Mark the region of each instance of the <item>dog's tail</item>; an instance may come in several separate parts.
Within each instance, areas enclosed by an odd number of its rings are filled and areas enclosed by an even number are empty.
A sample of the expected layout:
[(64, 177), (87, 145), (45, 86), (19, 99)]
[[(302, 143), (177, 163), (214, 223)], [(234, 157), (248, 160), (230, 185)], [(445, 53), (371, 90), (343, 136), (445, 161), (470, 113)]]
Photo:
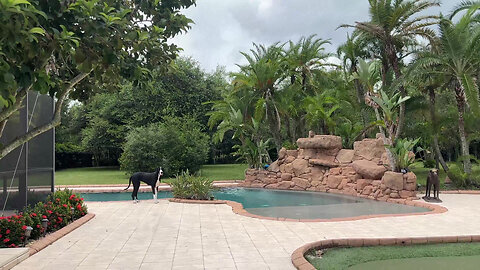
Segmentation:
[(131, 180), (132, 177), (129, 178), (129, 183), (127, 188), (123, 189), (125, 190), (128, 190), (132, 182), (132, 178)]

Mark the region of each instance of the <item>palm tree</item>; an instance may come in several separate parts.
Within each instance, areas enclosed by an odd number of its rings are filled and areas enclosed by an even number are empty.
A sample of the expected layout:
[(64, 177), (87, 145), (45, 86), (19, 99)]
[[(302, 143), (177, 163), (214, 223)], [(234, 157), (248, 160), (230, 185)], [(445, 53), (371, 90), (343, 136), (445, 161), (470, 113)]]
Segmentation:
[(297, 139), (300, 137), (305, 136), (306, 131), (305, 128), (305, 111), (303, 106), (299, 106), (305, 97), (305, 93), (301, 90), (302, 86), (298, 84), (291, 84), (285, 85), (282, 88), (278, 93), (276, 97), (276, 104), (282, 118), (287, 133), (287, 137), (290, 141), (291, 144), (295, 144)]
[[(463, 1), (453, 9), (455, 10), (450, 14), (449, 19), (451, 20), (459, 13), (463, 11), (470, 10), (474, 10), (472, 11), (476, 12), (480, 10), (480, 1)], [(477, 17), (477, 23), (480, 23), (480, 20), (479, 22)]]
[[(360, 38), (357, 31), (355, 31), (353, 36), (347, 35), (347, 41), (338, 47), (337, 52), (338, 57), (342, 60), (343, 64), (342, 66), (346, 75), (348, 81), (350, 77), (358, 72), (358, 68), (359, 60), (368, 58), (368, 52), (367, 48), (368, 44), (366, 40), (362, 38)], [(365, 91), (362, 84), (358, 78), (354, 78), (353, 81), (356, 92), (357, 101), (362, 111), (362, 117), (363, 125), (367, 127), (368, 121), (369, 122), (367, 113), (364, 106)]]
[(446, 18), (442, 18), (439, 25), (441, 34), (438, 44), (438, 53), (425, 52), (421, 54), (418, 63), (422, 68), (426, 70), (430, 69), (434, 75), (441, 75), (446, 83), (450, 85), (454, 92), (457, 105), (458, 115), (458, 125), (461, 148), (463, 159), (464, 172), (469, 175), (472, 173), (472, 166), (470, 160), (469, 146), (465, 129), (465, 112), (470, 111), (478, 115), (479, 109), (479, 93), (478, 86), (475, 79), (480, 70), (480, 27), (472, 28), (472, 24), (476, 24), (475, 13), (479, 7), (468, 10), (464, 16), (456, 23)]
[[(378, 82), (380, 81), (380, 69), (381, 63), (378, 61), (374, 61), (368, 62), (362, 59), (358, 60), (358, 66), (355, 71), (350, 78), (352, 80), (357, 80), (365, 91), (364, 96), (364, 101), (366, 105), (373, 108), (375, 113), (376, 119), (378, 121), (382, 120), (381, 119), (377, 104), (371, 100), (371, 97), (377, 95)], [(379, 126), (379, 129), (382, 134), (385, 135), (385, 133), (381, 126)]]
[(303, 104), (306, 114), (305, 116), (307, 124), (313, 129), (321, 134), (333, 134), (336, 123), (334, 117), (334, 113), (340, 108), (338, 100), (325, 91), (324, 93), (318, 94), (314, 96), (308, 96), (304, 99)]
[[(423, 69), (414, 62), (410, 67), (406, 75), (406, 82), (419, 89), (427, 98), (429, 103), (429, 111), (432, 128), (431, 134), (432, 140), (432, 147), (434, 151), (435, 158), (442, 167), (446, 173), (449, 171), (448, 165), (443, 158), (440, 150), (438, 132), (439, 134), (440, 124), (437, 116), (436, 101), (437, 91), (446, 87), (442, 77), (438, 74), (434, 74), (435, 71), (430, 67)], [(434, 54), (437, 53), (434, 46), (429, 48), (425, 48), (425, 51), (429, 51)]]
[[(438, 1), (430, 0), (369, 0), (370, 6), (370, 21), (366, 22), (358, 22), (354, 25), (342, 25), (342, 27), (354, 27), (361, 35), (365, 35), (367, 39), (375, 39), (380, 47), (381, 54), (389, 65), (383, 67), (383, 83), (386, 84), (386, 74), (391, 67), (397, 80), (402, 77), (401, 66), (401, 60), (410, 53), (408, 48), (416, 45), (418, 37), (434, 40), (435, 32), (428, 27), (437, 23), (438, 16), (426, 15), (417, 15), (431, 7), (440, 5)], [(399, 137), (402, 131), (405, 119), (405, 103), (401, 103), (400, 108), (399, 122), (396, 132), (396, 137)], [(400, 84), (399, 89), (402, 98), (407, 96), (406, 88)]]
[(239, 65), (240, 71), (232, 74), (233, 78), (234, 91), (251, 91), (259, 97), (256, 101), (256, 115), (264, 116), (269, 124), (272, 135), (277, 148), (280, 149), (282, 143), (281, 132), (281, 120), (279, 112), (275, 102), (275, 96), (278, 89), (278, 86), (285, 77), (283, 72), (285, 66), (283, 46), (277, 43), (267, 48), (262, 45), (254, 44), (255, 49), (251, 50), (251, 55), (243, 52), (241, 53), (246, 59), (249, 64), (243, 65)]
[(325, 50), (324, 45), (330, 44), (330, 40), (325, 40), (315, 37), (315, 34), (308, 37), (301, 37), (299, 41), (296, 43), (289, 41), (289, 47), (286, 51), (286, 58), (290, 71), (290, 75), (291, 83), (294, 84), (297, 78), (300, 76), (302, 88), (305, 92), (307, 89), (308, 83), (311, 79), (314, 71), (321, 69), (323, 66), (328, 65), (326, 61), (330, 54), (324, 52)]
[[(369, 57), (368, 52), (366, 49), (367, 45), (365, 39), (359, 38), (356, 31), (353, 36), (347, 35), (347, 41), (338, 47), (337, 54), (342, 61), (342, 67), (345, 69), (344, 72), (349, 75), (346, 77), (348, 77), (357, 72), (358, 68), (358, 63), (360, 59), (365, 59)], [(358, 79), (354, 79), (357, 97), (359, 104), (363, 104), (364, 96), (364, 90), (361, 84)]]

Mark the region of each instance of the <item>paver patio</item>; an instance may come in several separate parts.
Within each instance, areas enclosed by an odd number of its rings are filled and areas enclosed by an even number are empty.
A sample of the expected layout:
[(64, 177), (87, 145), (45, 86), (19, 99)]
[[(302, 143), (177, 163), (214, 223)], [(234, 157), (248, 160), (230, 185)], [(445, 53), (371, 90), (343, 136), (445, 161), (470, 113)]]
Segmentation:
[(446, 213), (433, 215), (378, 218), (354, 221), (313, 223), (287, 222), (256, 219), (234, 214), (228, 205), (201, 205), (172, 203), (162, 199), (157, 205), (150, 201), (143, 201), (139, 204), (135, 205), (130, 202), (88, 203), (89, 211), (95, 213), (96, 217), (84, 225), (18, 265), (13, 269), (200, 269), (294, 269), (289, 259), (292, 252), (305, 243), (333, 238), (370, 237), (410, 237), (464, 235), (480, 234), (480, 195), (441, 194), (442, 204), (450, 210)]

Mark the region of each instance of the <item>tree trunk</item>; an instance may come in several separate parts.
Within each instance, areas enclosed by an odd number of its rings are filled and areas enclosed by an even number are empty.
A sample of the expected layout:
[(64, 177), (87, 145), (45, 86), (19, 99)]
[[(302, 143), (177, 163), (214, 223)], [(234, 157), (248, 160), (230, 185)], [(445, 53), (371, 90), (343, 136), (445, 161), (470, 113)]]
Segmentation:
[(5, 129), (8, 119), (6, 119), (0, 122), (0, 138), (2, 137), (4, 129)]
[(472, 165), (470, 161), (469, 147), (468, 142), (466, 138), (465, 125), (464, 119), (465, 105), (466, 100), (465, 95), (464, 89), (460, 82), (462, 80), (458, 80), (457, 84), (455, 87), (455, 94), (457, 103), (458, 115), (459, 119), (458, 121), (459, 133), (461, 145), (461, 154), (463, 158), (464, 172), (469, 175), (471, 174), (472, 170)]
[(292, 129), (291, 129), (289, 116), (287, 115), (285, 118), (285, 126), (287, 134), (288, 138), (289, 136), (290, 141), (292, 141), (292, 137), (293, 137), (292, 133)]
[[(386, 48), (386, 49), (390, 64), (391, 65), (395, 75), (395, 77), (397, 80), (401, 78), (402, 74), (399, 65), (399, 60), (395, 49), (393, 44), (388, 44)], [(405, 102), (400, 103), (400, 108), (398, 122), (396, 131), (395, 136), (395, 138), (399, 138), (403, 130), (403, 128), (405, 120)], [(399, 90), (400, 90), (400, 94), (402, 98), (406, 96), (407, 95), (405, 87), (402, 85), (400, 85)]]
[(433, 147), (436, 158), (436, 160), (440, 163), (442, 167), (445, 172), (448, 172), (449, 169), (441, 153), (438, 142), (438, 130), (436, 116), (436, 111), (435, 106), (436, 102), (435, 89), (431, 86), (429, 89), (430, 113), (433, 129)]
[[(386, 149), (387, 157), (389, 161), (390, 165), (390, 169), (395, 172), (398, 171), (396, 159), (393, 153), (388, 148), (384, 148)], [(389, 137), (388, 139), (384, 130), (381, 126), (379, 126), (380, 132), (382, 135), (382, 139), (385, 145), (393, 146), (392, 140)], [(374, 110), (376, 115), (377, 121), (381, 121), (381, 117), (378, 108), (374, 107)]]
[[(390, 170), (392, 170), (394, 172), (398, 172), (398, 168), (395, 155), (391, 152), (391, 150), (386, 147), (385, 149), (386, 151), (388, 160), (390, 164)], [(390, 139), (386, 137), (384, 133), (382, 133), (382, 138), (384, 145), (393, 146), (393, 144), (391, 140)]]
[[(374, 110), (377, 121), (382, 121), (382, 119), (379, 112), (378, 108), (374, 107)], [(384, 135), (385, 137), (385, 132), (382, 126), (378, 126), (379, 128), (380, 133)]]
[(31, 130), (25, 134), (16, 138), (12, 141), (8, 143), (2, 148), (0, 148), (0, 160), (4, 157), (19, 146), (35, 137), (48, 131), (61, 124), (61, 111), (63, 103), (66, 99), (75, 86), (86, 77), (90, 74), (88, 73), (81, 73), (75, 77), (61, 95), (59, 95), (58, 99), (55, 105), (54, 115), (51, 121), (34, 129)]
[(277, 148), (277, 152), (280, 150), (282, 143), (280, 131), (278, 128), (278, 121), (275, 116), (275, 113), (270, 110), (268, 110), (268, 115), (269, 121), (268, 121), (271, 133), (272, 136), (276, 147)]
[[(368, 126), (368, 119), (367, 112), (363, 109), (365, 104), (364, 101), (365, 97), (364, 95), (364, 91), (363, 87), (361, 83), (358, 79), (354, 79), (354, 85), (356, 90), (357, 100), (361, 109), (361, 114), (364, 127)], [(353, 64), (352, 65), (350, 73), (352, 74), (357, 73), (358, 73), (357, 65)]]

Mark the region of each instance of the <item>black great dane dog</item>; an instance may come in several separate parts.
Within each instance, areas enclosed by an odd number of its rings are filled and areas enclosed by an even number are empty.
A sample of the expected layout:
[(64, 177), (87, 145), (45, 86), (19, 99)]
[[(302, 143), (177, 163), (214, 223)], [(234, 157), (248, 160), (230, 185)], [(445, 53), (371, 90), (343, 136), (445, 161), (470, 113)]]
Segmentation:
[(141, 181), (151, 186), (153, 195), (153, 200), (154, 198), (155, 203), (158, 203), (157, 198), (157, 186), (160, 182), (160, 179), (163, 174), (163, 170), (159, 167), (155, 172), (151, 173), (141, 172), (137, 172), (132, 175), (129, 180), (129, 184), (127, 188), (124, 190), (127, 190), (133, 182), (133, 185), (134, 189), (131, 196), (134, 201), (134, 203), (138, 203), (138, 198), (137, 196)]

